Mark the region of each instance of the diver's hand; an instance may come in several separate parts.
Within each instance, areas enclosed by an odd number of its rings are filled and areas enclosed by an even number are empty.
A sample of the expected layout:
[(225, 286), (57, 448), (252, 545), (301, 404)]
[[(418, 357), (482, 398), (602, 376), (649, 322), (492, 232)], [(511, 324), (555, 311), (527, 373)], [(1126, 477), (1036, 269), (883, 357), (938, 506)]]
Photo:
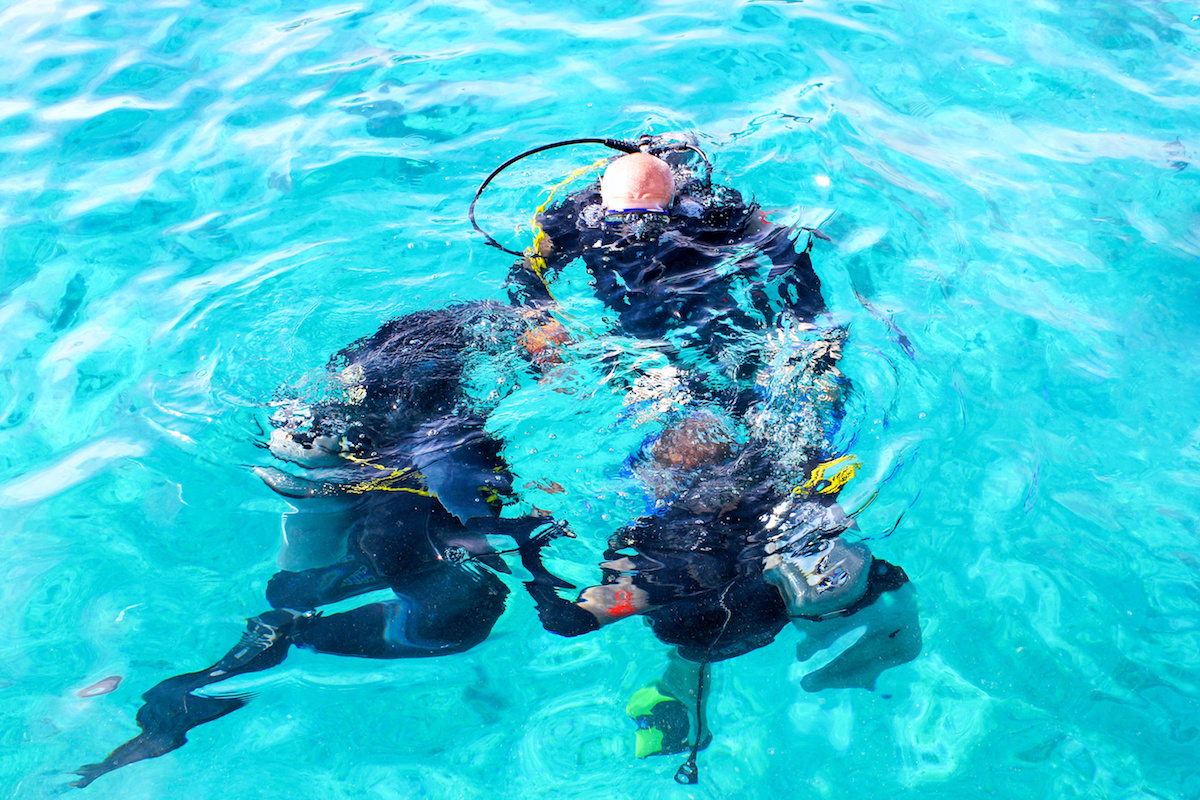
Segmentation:
[(533, 581), (525, 582), (526, 589), (535, 600), (539, 619), (547, 631), (566, 637), (578, 636), (599, 629), (600, 624), (594, 615), (577, 605), (559, 596), (553, 586)]

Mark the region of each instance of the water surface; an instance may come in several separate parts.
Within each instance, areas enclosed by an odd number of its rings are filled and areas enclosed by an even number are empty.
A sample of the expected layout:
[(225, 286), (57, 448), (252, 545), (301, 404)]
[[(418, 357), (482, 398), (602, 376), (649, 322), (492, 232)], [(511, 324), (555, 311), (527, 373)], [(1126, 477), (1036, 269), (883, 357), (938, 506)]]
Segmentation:
[[(831, 237), (813, 253), (829, 304), (852, 329), (844, 365), (859, 390), (850, 413), (862, 470), (845, 501), (879, 495), (859, 521), (878, 555), (904, 565), (921, 594), (926, 652), (867, 690), (803, 692), (790, 630), (765, 649), (717, 666), (711, 714), (717, 737), (701, 759), (702, 783), (687, 789), (670, 782), (678, 759), (635, 760), (624, 701), (662, 668), (666, 649), (636, 622), (573, 641), (544, 634), (519, 587), (490, 640), (464, 655), (428, 661), (372, 662), (297, 654), (245, 684), (259, 695), (245, 710), (194, 731), (184, 749), (106, 776), (85, 792), (94, 797), (323, 797), (837, 797), (1200, 797), (1200, 545), (1197, 541), (1200, 391), (1200, 184), (1200, 21), (1188, 3), (741, 2), (531, 3), (26, 2), (0, 8), (0, 326), (0, 609), (0, 785), (18, 799), (56, 795), (73, 769), (132, 736), (140, 693), (164, 677), (210, 664), (234, 642), (274, 570), (283, 502), (252, 477), (275, 393), (318, 373), (329, 354), (399, 313), (459, 301), (500, 298), (508, 258), (483, 244), (465, 219), (474, 188), (501, 161), (534, 145), (565, 138), (679, 131), (697, 134), (723, 179), (754, 195), (778, 222), (819, 226)], [(569, 431), (613, 398), (553, 406), (516, 431), (508, 453), (528, 482), (565, 476), (572, 492), (535, 498), (599, 537), (635, 505), (598, 481), (633, 435), (617, 429)], [(490, 230), (518, 248), (543, 188), (603, 154), (585, 148), (527, 160), (493, 187), (479, 209)], [(125, 677), (113, 692), (81, 699), (76, 692), (112, 674)], [(591, 575), (594, 540), (577, 542), (581, 581)]]

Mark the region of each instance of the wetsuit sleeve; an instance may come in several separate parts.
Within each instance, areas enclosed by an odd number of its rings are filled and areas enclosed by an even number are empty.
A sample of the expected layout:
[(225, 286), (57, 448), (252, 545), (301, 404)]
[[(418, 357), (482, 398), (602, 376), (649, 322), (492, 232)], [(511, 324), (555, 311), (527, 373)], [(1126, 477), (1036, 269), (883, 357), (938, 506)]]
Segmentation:
[(543, 234), (537, 241), (537, 253), (531, 247), (522, 258), (517, 260), (510, 269), (506, 283), (510, 300), (514, 305), (539, 306), (555, 302), (548, 285), (570, 261), (580, 253), (581, 246), (578, 222), (582, 209), (598, 197), (598, 184), (568, 198), (537, 216), (537, 223)]
[(515, 262), (510, 269), (506, 284), (510, 300), (513, 305), (538, 307), (554, 303), (548, 284), (562, 268), (563, 264), (556, 245), (564, 238), (563, 234), (568, 228), (565, 211), (561, 205), (539, 216), (537, 222), (543, 234), (535, 238), (534, 246), (526, 249), (525, 254)]
[(516, 261), (510, 269), (506, 283), (507, 292), (512, 305), (539, 307), (554, 302), (548, 287), (547, 281), (557, 269), (552, 271), (543, 259), (542, 262), (545, 266), (540, 273), (534, 266), (532, 257), (527, 255)]
[(797, 249), (797, 241), (785, 227), (774, 227), (765, 238), (762, 251), (769, 259), (772, 265), (767, 277), (767, 284), (776, 287), (784, 310), (790, 311), (801, 321), (810, 322), (818, 315), (826, 311), (825, 303), (821, 293), (820, 281), (814, 270), (810, 255), (811, 239), (804, 249)]
[(554, 587), (535, 581), (526, 582), (526, 588), (535, 601), (539, 619), (547, 631), (566, 637), (574, 637), (600, 629), (600, 623), (593, 614), (576, 604), (559, 596)]
[(542, 549), (550, 542), (550, 538), (543, 537), (520, 543), (522, 565), (532, 574), (533, 580), (525, 582), (526, 589), (535, 601), (539, 619), (547, 631), (566, 637), (574, 637), (599, 629), (601, 624), (589, 611), (558, 595), (557, 588), (575, 589), (573, 585), (556, 577), (545, 568), (542, 558)]

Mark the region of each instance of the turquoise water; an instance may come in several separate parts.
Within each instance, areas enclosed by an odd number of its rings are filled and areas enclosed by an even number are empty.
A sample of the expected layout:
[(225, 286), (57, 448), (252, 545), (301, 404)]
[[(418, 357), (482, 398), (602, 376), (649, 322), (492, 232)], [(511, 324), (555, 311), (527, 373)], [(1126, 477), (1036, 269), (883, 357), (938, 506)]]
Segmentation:
[[(506, 157), (557, 138), (696, 132), (725, 180), (754, 195), (777, 221), (818, 225), (832, 238), (813, 253), (830, 304), (852, 329), (843, 367), (859, 389), (849, 420), (863, 467), (845, 503), (880, 494), (859, 520), (873, 543), (876, 554), (905, 566), (920, 592), (925, 649), (919, 660), (885, 673), (876, 690), (803, 692), (790, 629), (768, 647), (715, 667), (709, 746), (695, 788), (671, 782), (679, 757), (636, 761), (624, 701), (662, 668), (666, 649), (636, 622), (571, 641), (543, 633), (519, 585), (490, 640), (460, 657), (380, 663), (295, 653), (279, 668), (238, 684), (259, 694), (245, 709), (194, 731), (183, 749), (102, 777), (86, 795), (117, 798), (647, 797), (1200, 797), (1200, 421), (1200, 179), (1200, 8), (1186, 3), (741, 2), (535, 3), (9, 2), (0, 7), (0, 508), (0, 795), (30, 799), (58, 794), (77, 765), (97, 760), (134, 733), (140, 693), (165, 677), (212, 663), (235, 641), (275, 568), (284, 501), (254, 479), (272, 398), (318, 373), (330, 353), (403, 311), (501, 295), (508, 259), (471, 232), (465, 210), (479, 181)], [(637, 508), (605, 474), (639, 436), (612, 424), (619, 401), (603, 393), (541, 406), (504, 406), (509, 455), (524, 482), (559, 481), (568, 491), (527, 497), (573, 521), (578, 579), (588, 580), (603, 536)], [(527, 160), (488, 191), (480, 218), (512, 245), (545, 186), (604, 153), (583, 149)], [(81, 699), (76, 692), (111, 674), (125, 678), (112, 693)]]

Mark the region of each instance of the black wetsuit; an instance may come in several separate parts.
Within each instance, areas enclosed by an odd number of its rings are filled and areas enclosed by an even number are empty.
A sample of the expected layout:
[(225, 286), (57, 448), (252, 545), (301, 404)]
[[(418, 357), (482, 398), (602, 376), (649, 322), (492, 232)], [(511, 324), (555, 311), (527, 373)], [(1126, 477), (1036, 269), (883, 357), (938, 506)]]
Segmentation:
[[(747, 412), (761, 399), (747, 380), (762, 366), (756, 347), (743, 347), (734, 371), (729, 345), (780, 324), (783, 313), (800, 323), (811, 323), (826, 310), (808, 248), (798, 249), (791, 230), (768, 223), (759, 207), (728, 187), (709, 184), (676, 166), (678, 190), (669, 214), (638, 212), (605, 215), (597, 183), (563, 201), (538, 219), (551, 244), (543, 263), (528, 258), (514, 265), (509, 277), (511, 300), (536, 307), (553, 303), (553, 278), (578, 258), (590, 274), (595, 295), (618, 315), (620, 332), (633, 337), (670, 340), (677, 360), (689, 367), (709, 358), (738, 379), (732, 392), (717, 392), (707, 383), (713, 375), (688, 374), (691, 396), (720, 401), (735, 418)], [(778, 590), (762, 578), (767, 538), (762, 522), (789, 490), (772, 470), (772, 448), (762, 441), (748, 443), (737, 457), (712, 470), (659, 513), (644, 517), (615, 534), (606, 555), (609, 563), (623, 558), (633, 584), (647, 593), (651, 609), (643, 614), (661, 641), (678, 646), (681, 656), (700, 663), (727, 659), (768, 644), (790, 619)], [(600, 627), (590, 612), (560, 596), (548, 582), (535, 580), (529, 586), (546, 629), (571, 637)], [(878, 560), (871, 566), (871, 599), (908, 581), (901, 569)], [(843, 413), (837, 403), (827, 414), (835, 425)], [(623, 573), (605, 570), (605, 583), (618, 582)], [(816, 370), (829, 371), (834, 361), (826, 359)]]
[[(299, 477), (275, 469), (259, 471), (270, 486), (303, 507), (306, 499), (334, 498), (345, 504), (353, 520), (344, 557), (335, 563), (303, 571), (277, 573), (268, 584), (267, 600), (274, 609), (250, 619), (244, 639), (211, 668), (170, 678), (147, 691), (136, 721), (144, 732), (116, 749), (105, 761), (80, 768), (76, 786), (84, 786), (110, 770), (181, 747), (190, 729), (242, 707), (246, 697), (207, 697), (193, 693), (202, 687), (279, 664), (292, 644), (318, 652), (373, 658), (425, 657), (461, 652), (484, 640), (504, 609), (509, 589), (491, 570), (510, 571), (488, 543), (486, 535), (509, 535), (523, 546), (522, 556), (541, 581), (555, 581), (536, 564), (536, 550), (555, 530), (546, 517), (499, 518), (510, 480), (496, 442), (483, 431), (484, 417), (465, 403), (461, 385), (466, 358), (491, 350), (525, 355), (518, 336), (532, 324), (506, 306), (478, 304), (407, 315), (340, 352), (330, 364), (341, 395), (313, 406), (300, 425), (287, 419), (290, 438), (301, 447), (321, 440), (341, 442), (340, 466)], [(391, 589), (395, 597), (327, 616), (313, 613), (317, 607), (379, 589)]]
[[(807, 248), (798, 249), (791, 230), (768, 223), (756, 202), (746, 203), (735, 189), (705, 182), (676, 167), (678, 190), (669, 215), (636, 211), (605, 215), (598, 183), (565, 199), (537, 220), (551, 243), (543, 263), (525, 258), (508, 275), (512, 302), (539, 307), (553, 304), (552, 281), (570, 263), (580, 258), (590, 275), (595, 295), (617, 314), (621, 334), (671, 341), (677, 360), (688, 366), (715, 361), (729, 374), (730, 345), (777, 324), (783, 312), (807, 324), (826, 309)], [(679, 646), (681, 655), (695, 661), (714, 661), (738, 655), (769, 643), (789, 619), (777, 589), (761, 579), (765, 540), (760, 517), (780, 498), (772, 487), (765, 450), (757, 446), (730, 466), (740, 487), (731, 508), (700, 510), (706, 500), (684, 495), (659, 515), (647, 516), (616, 534), (606, 558), (620, 558), (622, 548), (632, 548), (633, 581), (648, 593), (655, 609), (645, 614), (660, 640)], [(575, 636), (600, 627), (591, 613), (558, 596), (549, 582), (529, 584), (547, 630)], [(735, 417), (745, 413), (757, 397), (743, 381), (761, 366), (752, 347), (743, 349), (732, 394), (714, 391), (704, 374), (688, 373), (688, 388), (694, 397), (717, 397)], [(608, 571), (605, 581), (616, 581), (620, 575)]]
[[(773, 509), (788, 498), (771, 472), (761, 444), (751, 444), (735, 457), (714, 468), (708, 468), (660, 514), (646, 516), (617, 532), (610, 540), (603, 583), (616, 583), (624, 577), (646, 593), (650, 609), (642, 614), (662, 642), (676, 646), (683, 659), (706, 663), (733, 658), (770, 643), (790, 619), (778, 589), (762, 577), (769, 533), (764, 524)], [(566, 636), (577, 636), (599, 628), (599, 623), (589, 611), (558, 595), (556, 586), (540, 577), (527, 584), (538, 605), (539, 616), (547, 630)], [(902, 569), (876, 558), (871, 565), (866, 595), (840, 613), (849, 615), (871, 603), (883, 592), (895, 590), (909, 580)], [(834, 503), (832, 496), (816, 495), (808, 499), (824, 504)], [(813, 531), (813, 535), (835, 535), (841, 531)], [(610, 566), (620, 560), (620, 571)]]
[(767, 539), (761, 517), (780, 500), (766, 464), (756, 447), (725, 464), (707, 471), (707, 476), (685, 491), (663, 513), (642, 518), (613, 535), (606, 559), (627, 558), (634, 568), (627, 573), (605, 570), (605, 583), (616, 582), (625, 574), (646, 593), (652, 609), (644, 614), (660, 641), (677, 646), (681, 657), (698, 662), (713, 662), (735, 657), (768, 644), (789, 621), (778, 589), (762, 580), (762, 567)]
[[(671, 338), (677, 347), (699, 345), (721, 360), (726, 346), (747, 333), (775, 325), (779, 313), (786, 310), (803, 323), (826, 309), (807, 248), (798, 250), (791, 230), (767, 222), (757, 203), (746, 203), (736, 189), (708, 184), (681, 171), (680, 187), (669, 214), (634, 212), (604, 215), (598, 183), (569, 197), (540, 216), (538, 221), (552, 245), (539, 272), (528, 260), (519, 261), (509, 273), (509, 294), (514, 303), (537, 306), (553, 302), (550, 286), (556, 275), (578, 257), (591, 275), (595, 295), (618, 314), (621, 333), (640, 338)], [(770, 261), (765, 277), (761, 260)]]

